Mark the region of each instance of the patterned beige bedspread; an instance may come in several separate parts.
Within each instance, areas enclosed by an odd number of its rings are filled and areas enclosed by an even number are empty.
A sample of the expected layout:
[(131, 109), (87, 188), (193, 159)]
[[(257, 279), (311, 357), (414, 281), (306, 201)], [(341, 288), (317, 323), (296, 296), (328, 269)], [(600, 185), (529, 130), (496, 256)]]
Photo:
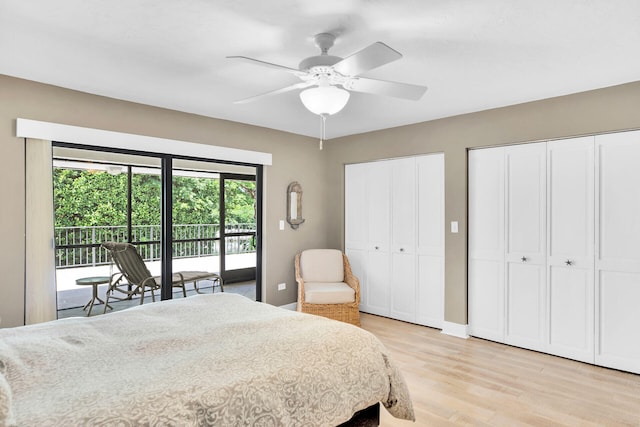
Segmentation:
[(413, 419), (413, 410), (406, 385), (381, 343), (371, 334), (348, 324), (277, 308), (228, 293), (203, 295), (151, 304), (92, 318), (71, 318), (30, 326), (0, 330), (0, 426), (194, 426), (199, 425), (234, 426), (334, 426), (348, 420), (353, 413), (380, 401), (396, 418)]

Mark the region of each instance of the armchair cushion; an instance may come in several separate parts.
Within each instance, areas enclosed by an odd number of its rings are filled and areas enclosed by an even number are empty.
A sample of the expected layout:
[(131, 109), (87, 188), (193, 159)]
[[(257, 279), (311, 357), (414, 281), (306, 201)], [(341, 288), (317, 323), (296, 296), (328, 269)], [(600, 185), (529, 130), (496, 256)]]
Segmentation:
[(344, 281), (344, 269), (342, 251), (331, 249), (310, 249), (302, 252), (300, 259), (301, 276), (305, 282), (327, 282), (338, 283)]
[(312, 304), (334, 304), (351, 303), (355, 302), (355, 290), (343, 282), (305, 282), (305, 302)]

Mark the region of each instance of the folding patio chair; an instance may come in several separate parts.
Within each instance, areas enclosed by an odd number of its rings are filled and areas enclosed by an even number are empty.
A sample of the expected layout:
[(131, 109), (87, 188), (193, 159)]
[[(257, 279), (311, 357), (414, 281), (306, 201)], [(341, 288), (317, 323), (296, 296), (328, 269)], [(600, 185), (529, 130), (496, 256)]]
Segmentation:
[[(119, 300), (130, 299), (135, 295), (140, 295), (140, 305), (144, 302), (145, 292), (151, 292), (152, 301), (155, 301), (155, 291), (160, 289), (161, 285), (160, 276), (152, 276), (144, 261), (138, 252), (135, 246), (129, 243), (105, 242), (100, 245), (108, 250), (113, 261), (120, 271), (112, 275), (106, 294), (105, 311), (110, 298), (114, 298)], [(198, 280), (214, 280), (214, 291), (216, 286), (220, 286), (221, 291), (224, 292), (222, 279), (217, 273), (202, 271), (184, 271), (173, 273), (172, 278), (172, 287), (182, 288), (183, 296), (186, 297), (186, 283), (193, 283), (195, 291), (200, 294), (197, 284)], [(121, 297), (113, 296), (114, 291), (125, 295)]]

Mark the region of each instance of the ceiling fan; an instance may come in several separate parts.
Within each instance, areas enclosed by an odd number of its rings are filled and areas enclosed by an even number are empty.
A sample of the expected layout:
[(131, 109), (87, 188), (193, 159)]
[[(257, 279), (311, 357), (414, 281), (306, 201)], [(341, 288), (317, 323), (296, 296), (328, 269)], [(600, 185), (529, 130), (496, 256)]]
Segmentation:
[(309, 111), (322, 116), (321, 149), (324, 136), (324, 122), (327, 116), (339, 112), (347, 103), (350, 95), (349, 91), (388, 96), (412, 100), (420, 99), (428, 87), (404, 83), (362, 77), (361, 74), (386, 64), (402, 58), (400, 53), (381, 42), (376, 42), (345, 58), (329, 55), (328, 51), (334, 44), (336, 36), (330, 33), (321, 33), (314, 36), (315, 45), (322, 51), (319, 55), (309, 57), (301, 61), (297, 69), (243, 56), (228, 56), (229, 59), (239, 59), (253, 64), (281, 70), (297, 76), (301, 82), (265, 93), (240, 100), (235, 103), (247, 103), (259, 99), (300, 89), (304, 89), (300, 94), (301, 101)]

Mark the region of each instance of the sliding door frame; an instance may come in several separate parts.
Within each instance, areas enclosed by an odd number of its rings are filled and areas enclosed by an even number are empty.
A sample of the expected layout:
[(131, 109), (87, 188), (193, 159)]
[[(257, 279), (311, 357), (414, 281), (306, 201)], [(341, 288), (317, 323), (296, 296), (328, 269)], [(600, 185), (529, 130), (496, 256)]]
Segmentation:
[(173, 192), (172, 173), (172, 156), (162, 156), (161, 161), (161, 262), (161, 300), (172, 299), (173, 291), (172, 283), (173, 271), (173, 237), (172, 233), (173, 225), (173, 209), (172, 196)]
[[(225, 283), (230, 283), (254, 280), (256, 279), (257, 269), (253, 267), (239, 269), (235, 270), (227, 271), (226, 264), (226, 237), (235, 237), (246, 236), (252, 234), (256, 239), (257, 231), (257, 217), (256, 220), (256, 232), (252, 233), (240, 232), (227, 234), (226, 229), (227, 223), (226, 206), (226, 197), (225, 184), (227, 180), (246, 181), (255, 182), (257, 187), (257, 180), (256, 175), (229, 173), (220, 173), (219, 187), (220, 201), (220, 273)], [(256, 207), (256, 218), (258, 214)]]
[[(251, 167), (255, 168), (256, 194), (257, 211), (256, 216), (256, 301), (262, 301), (262, 233), (263, 165), (189, 156), (183, 156), (172, 154), (163, 154), (136, 150), (80, 144), (60, 141), (52, 141), (52, 146), (57, 147), (99, 152), (105, 152), (161, 159), (161, 237), (160, 241), (161, 247), (161, 279), (162, 283), (161, 294), (161, 300), (172, 299), (173, 290), (171, 285), (172, 269), (172, 248), (173, 244), (172, 227), (172, 170), (173, 160), (183, 160)], [(129, 169), (129, 180), (131, 174)], [(130, 212), (128, 220), (130, 222)]]

